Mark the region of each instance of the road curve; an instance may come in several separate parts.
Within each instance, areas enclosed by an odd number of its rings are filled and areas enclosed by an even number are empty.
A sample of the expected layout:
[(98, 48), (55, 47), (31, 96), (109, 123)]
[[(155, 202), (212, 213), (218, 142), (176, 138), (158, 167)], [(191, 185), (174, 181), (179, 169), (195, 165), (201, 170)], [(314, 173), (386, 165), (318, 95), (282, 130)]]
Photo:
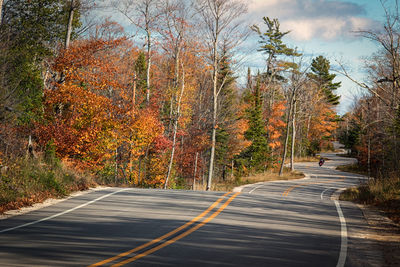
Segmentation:
[(298, 163), (295, 168), (309, 175), (306, 179), (255, 184), (244, 187), (241, 193), (207, 192), (110, 188), (81, 195), (42, 209), (0, 221), (0, 266), (373, 266), (380, 256), (370, 249), (372, 245), (361, 236), (366, 226), (360, 210), (353, 204), (334, 201), (329, 196), (338, 189), (359, 184), (365, 177), (333, 170), (336, 165), (348, 163), (351, 159), (338, 157), (333, 154), (326, 154), (330, 159), (320, 168), (317, 163)]

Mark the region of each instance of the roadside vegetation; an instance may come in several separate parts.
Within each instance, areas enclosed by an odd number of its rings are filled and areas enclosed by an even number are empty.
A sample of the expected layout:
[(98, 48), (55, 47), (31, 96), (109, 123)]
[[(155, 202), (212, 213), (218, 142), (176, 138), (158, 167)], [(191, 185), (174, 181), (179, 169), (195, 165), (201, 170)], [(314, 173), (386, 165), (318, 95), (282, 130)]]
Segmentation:
[(232, 191), (236, 187), (244, 185), (257, 183), (260, 182), (264, 182), (282, 180), (290, 180), (304, 178), (305, 176), (304, 174), (298, 171), (292, 171), (288, 168), (284, 168), (283, 175), (279, 175), (279, 170), (270, 170), (265, 172), (247, 176), (245, 177), (229, 178), (225, 181), (221, 181), (214, 184), (213, 190), (218, 191)]
[(341, 165), (336, 167), (336, 169), (341, 171), (353, 173), (359, 174), (363, 175), (368, 176), (368, 173), (364, 166), (363, 166), (359, 164), (351, 164), (349, 165)]
[(396, 176), (388, 177), (384, 179), (372, 179), (366, 183), (356, 188), (351, 188), (346, 190), (341, 194), (340, 199), (341, 200), (351, 201), (363, 204), (374, 206), (386, 213), (388, 217), (398, 224), (400, 224), (400, 178)]
[(74, 169), (61, 162), (56, 158), (51, 158), (39, 157), (37, 158), (20, 158), (12, 163), (9, 167), (9, 170), (3, 172), (0, 176), (0, 214), (8, 210), (17, 209), (22, 207), (29, 206), (35, 203), (42, 202), (48, 198), (57, 198), (64, 197), (75, 191), (85, 190), (96, 184), (87, 174), (78, 172)]
[(344, 66), (341, 66), (341, 72), (356, 84), (363, 92), (353, 104), (353, 108), (341, 118), (338, 136), (341, 142), (350, 151), (349, 155), (358, 159), (358, 164), (354, 166), (341, 167), (342, 170), (360, 173), (372, 178), (369, 182), (357, 188), (349, 189), (343, 194), (342, 198), (376, 206), (386, 211), (390, 217), (399, 222), (400, 212), (399, 202), (400, 194), (400, 87), (399, 79), (400, 75), (400, 19), (397, 0), (396, 1), (396, 9), (385, 8), (384, 0), (382, 3), (386, 15), (384, 24), (379, 28), (372, 30), (358, 31), (359, 35), (375, 43), (379, 49), (365, 61), (365, 72), (367, 76), (362, 81), (354, 79), (346, 70)]
[[(384, 212), (388, 217), (398, 224), (400, 224), (400, 176), (396, 173), (388, 173), (384, 176), (381, 174), (374, 172), (373, 174), (367, 182), (357, 187), (350, 188), (344, 191), (340, 196), (340, 200), (350, 201), (366, 205), (373, 206)], [(337, 169), (341, 171), (360, 174), (368, 177), (368, 171), (363, 164), (357, 163), (359, 164), (346, 165), (338, 166)]]

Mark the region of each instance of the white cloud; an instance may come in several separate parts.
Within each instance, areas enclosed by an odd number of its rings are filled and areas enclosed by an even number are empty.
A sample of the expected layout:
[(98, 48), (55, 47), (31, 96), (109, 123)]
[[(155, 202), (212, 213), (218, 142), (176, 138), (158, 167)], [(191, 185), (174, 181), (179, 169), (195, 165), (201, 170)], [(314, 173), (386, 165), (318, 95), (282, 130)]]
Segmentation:
[(316, 0), (253, 0), (249, 5), (249, 13), (248, 17), (251, 22), (261, 25), (262, 17), (267, 16), (271, 18), (279, 18), (283, 31), (291, 30), (289, 37), (297, 41), (307, 41), (316, 38), (329, 41), (340, 39), (349, 39), (354, 38), (353, 32), (362, 29), (369, 29), (373, 27), (376, 22), (371, 19), (364, 17), (366, 12), (364, 7), (354, 3), (342, 1)]

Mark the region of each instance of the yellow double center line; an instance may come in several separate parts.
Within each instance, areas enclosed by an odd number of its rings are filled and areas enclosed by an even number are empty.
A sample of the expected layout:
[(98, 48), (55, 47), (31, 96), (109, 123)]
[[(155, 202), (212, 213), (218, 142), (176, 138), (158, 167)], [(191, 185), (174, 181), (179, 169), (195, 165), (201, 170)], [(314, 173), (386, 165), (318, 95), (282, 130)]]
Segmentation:
[(344, 181), (345, 179), (344, 175), (343, 177), (342, 175), (340, 179), (331, 180), (327, 181), (315, 182), (300, 184), (295, 185), (285, 190), (282, 194), (282, 196), (286, 197), (293, 189), (300, 187), (311, 185), (322, 184), (326, 183), (330, 183), (340, 181)]
[(227, 196), (232, 193), (230, 192), (226, 193), (203, 212), (199, 215), (183, 225), (155, 239), (144, 244), (115, 256), (91, 265), (88, 267), (99, 266), (115, 261), (123, 257), (126, 257), (133, 253), (137, 252), (150, 246), (164, 241), (164, 242), (154, 247), (132, 257), (124, 260), (111, 266), (121, 266), (126, 264), (137, 260), (173, 243), (179, 240), (197, 230), (204, 225), (209, 222), (225, 209), (238, 194), (240, 194), (239, 192), (234, 194), (216, 211), (208, 217), (198, 224), (182, 233), (178, 235), (171, 239), (167, 240), (167, 238), (179, 232), (193, 224), (198, 221), (204, 217), (212, 210)]

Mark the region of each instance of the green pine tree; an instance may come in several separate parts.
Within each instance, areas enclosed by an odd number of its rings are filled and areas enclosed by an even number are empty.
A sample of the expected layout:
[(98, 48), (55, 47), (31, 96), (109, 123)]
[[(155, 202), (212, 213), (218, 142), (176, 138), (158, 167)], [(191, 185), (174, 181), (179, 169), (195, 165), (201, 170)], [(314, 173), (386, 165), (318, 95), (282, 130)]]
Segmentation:
[(278, 19), (271, 19), (268, 17), (263, 17), (264, 24), (268, 27), (265, 33), (262, 33), (260, 29), (257, 25), (254, 25), (250, 28), (258, 34), (260, 39), (259, 42), (261, 46), (258, 50), (268, 55), (267, 62), (267, 69), (266, 74), (275, 78), (274, 61), (280, 56), (300, 56), (300, 54), (294, 49), (288, 47), (282, 40), (290, 31), (282, 32), (280, 29), (280, 24)]
[(237, 101), (238, 97), (236, 85), (236, 79), (230, 67), (229, 60), (229, 56), (225, 49), (221, 56), (218, 80), (218, 88), (222, 88), (218, 98), (218, 108), (219, 112), (218, 117), (218, 127), (216, 133), (216, 142), (215, 159), (216, 163), (215, 168), (218, 174), (224, 179), (226, 171), (226, 166), (230, 166), (231, 157), (229, 152), (231, 151), (232, 138), (236, 138), (234, 135), (230, 134), (233, 130), (233, 126), (237, 119)]
[[(146, 73), (147, 66), (146, 61), (146, 57), (145, 53), (141, 51), (138, 56), (136, 60), (134, 68), (136, 75), (136, 82), (137, 90), (140, 94), (140, 96), (144, 96), (146, 95), (147, 82), (147, 71)], [(146, 105), (145, 100), (143, 97), (140, 101), (140, 106), (143, 107)]]
[(249, 127), (245, 134), (246, 139), (252, 142), (251, 144), (241, 156), (247, 160), (249, 168), (253, 168), (258, 171), (259, 170), (263, 170), (267, 164), (269, 160), (269, 149), (267, 139), (267, 134), (265, 129), (264, 122), (262, 114), (262, 99), (260, 89), (260, 79), (261, 78), (257, 77), (256, 85), (251, 93), (245, 96), (245, 101), (248, 101), (250, 104), (248, 109), (246, 110), (249, 123)]
[[(53, 55), (56, 50), (57, 44), (64, 41), (66, 33), (68, 17), (68, 11), (67, 9), (68, 1), (45, 0), (34, 0), (28, 1), (14, 0), (10, 0), (4, 5), (3, 14), (4, 14), (2, 24), (0, 28), (0, 37), (2, 44), (0, 54), (0, 65), (3, 72), (0, 76), (3, 91), (12, 93), (12, 99), (11, 103), (6, 103), (7, 107), (18, 115), (19, 121), (25, 124), (40, 116), (42, 100), (43, 85), (42, 74), (45, 71), (42, 64), (45, 59)], [(78, 11), (73, 22), (73, 27), (76, 28), (80, 26), (80, 17)], [(0, 118), (3, 117), (1, 113), (4, 109), (0, 109)], [(7, 105), (12, 104), (12, 108)]]
[(326, 97), (328, 103), (334, 105), (338, 105), (339, 103), (340, 96), (335, 94), (334, 91), (338, 89), (341, 85), (341, 82), (333, 82), (336, 76), (337, 75), (329, 73), (330, 68), (330, 64), (329, 60), (322, 56), (317, 56), (319, 57), (314, 58), (311, 65), (311, 73), (309, 73), (309, 77), (318, 85), (318, 87), (322, 89)]

